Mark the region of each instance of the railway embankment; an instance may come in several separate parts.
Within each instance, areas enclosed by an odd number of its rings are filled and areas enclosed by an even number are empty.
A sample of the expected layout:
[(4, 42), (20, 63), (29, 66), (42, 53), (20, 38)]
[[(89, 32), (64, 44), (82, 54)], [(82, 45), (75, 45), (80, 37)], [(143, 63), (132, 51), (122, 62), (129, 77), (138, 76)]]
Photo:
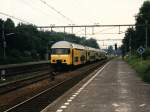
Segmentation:
[(142, 59), (141, 57), (135, 56), (131, 56), (126, 58), (125, 57), (125, 61), (129, 63), (136, 71), (142, 79), (144, 81), (148, 83), (150, 83), (150, 58)]

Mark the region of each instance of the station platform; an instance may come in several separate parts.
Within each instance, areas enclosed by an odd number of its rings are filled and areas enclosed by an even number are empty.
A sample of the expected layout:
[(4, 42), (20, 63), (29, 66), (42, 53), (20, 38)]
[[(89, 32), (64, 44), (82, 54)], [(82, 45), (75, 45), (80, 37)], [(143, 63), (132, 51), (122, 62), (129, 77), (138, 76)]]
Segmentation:
[(42, 112), (150, 112), (150, 84), (147, 84), (142, 81), (141, 80), (137, 75), (135, 71), (125, 62), (120, 59), (114, 59), (109, 62), (102, 67), (95, 71), (89, 79), (85, 79), (66, 93), (44, 109)]

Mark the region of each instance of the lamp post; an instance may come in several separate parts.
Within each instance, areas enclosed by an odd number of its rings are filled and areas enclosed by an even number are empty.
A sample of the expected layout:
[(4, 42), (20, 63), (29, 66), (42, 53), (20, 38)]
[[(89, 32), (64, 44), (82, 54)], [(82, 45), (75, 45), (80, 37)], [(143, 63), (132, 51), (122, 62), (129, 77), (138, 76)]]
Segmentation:
[(15, 34), (16, 33), (11, 33), (5, 34), (5, 29), (4, 31), (5, 28), (4, 23), (3, 21), (2, 28), (2, 34), (3, 46), (3, 58), (5, 61), (6, 57), (6, 50), (7, 44), (5, 35), (8, 36)]
[(3, 59), (7, 58), (6, 57), (6, 51), (5, 53), (6, 45), (5, 36), (4, 27), (4, 23), (3, 21), (2, 28), (2, 34), (3, 46)]
[(148, 44), (147, 44), (148, 32), (148, 20), (145, 20), (145, 48), (147, 48)]

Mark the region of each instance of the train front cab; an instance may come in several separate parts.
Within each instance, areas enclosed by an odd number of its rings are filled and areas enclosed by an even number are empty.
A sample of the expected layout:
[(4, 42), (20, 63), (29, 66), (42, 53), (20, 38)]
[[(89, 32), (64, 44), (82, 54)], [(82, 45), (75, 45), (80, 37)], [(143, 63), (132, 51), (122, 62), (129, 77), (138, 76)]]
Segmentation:
[(72, 65), (72, 49), (70, 48), (52, 48), (51, 51), (51, 64), (54, 65), (67, 65), (65, 66), (69, 65)]
[(68, 48), (54, 48), (52, 49), (51, 50), (51, 64), (53, 65), (62, 66), (60, 65), (69, 66), (73, 65), (74, 66), (84, 64), (86, 63), (86, 51), (84, 49)]

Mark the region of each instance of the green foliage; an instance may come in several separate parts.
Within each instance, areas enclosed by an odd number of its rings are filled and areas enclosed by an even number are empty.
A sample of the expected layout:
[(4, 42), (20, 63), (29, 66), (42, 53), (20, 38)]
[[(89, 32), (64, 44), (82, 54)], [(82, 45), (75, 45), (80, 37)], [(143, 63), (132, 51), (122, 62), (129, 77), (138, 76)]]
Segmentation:
[[(99, 47), (96, 40), (92, 38), (89, 39), (84, 41), (83, 40), (84, 45), (89, 46), (95, 48), (99, 48)], [(82, 44), (82, 43), (81, 42), (81, 44)]]
[(143, 57), (146, 61), (146, 59), (150, 59), (150, 48), (145, 49), (145, 52), (143, 53)]
[[(123, 44), (122, 49), (124, 53), (128, 53), (129, 51), (129, 46), (131, 46), (131, 51), (134, 52), (138, 49), (139, 46), (141, 46), (145, 47), (145, 32), (146, 28), (145, 30), (146, 27), (145, 26), (139, 27), (141, 26), (137, 26), (134, 28), (128, 28), (125, 34), (125, 36), (123, 40)], [(145, 1), (139, 10), (139, 12), (136, 17), (136, 25), (145, 24), (146, 20), (147, 21), (149, 25), (150, 23), (150, 1), (148, 0), (146, 1)], [(148, 47), (150, 47), (150, 25), (147, 26), (148, 30)]]
[(109, 55), (113, 53), (113, 46), (109, 46), (108, 49), (108, 53)]
[(127, 57), (126, 60), (139, 74), (140, 77), (146, 82), (150, 83), (150, 60), (142, 60), (142, 62), (140, 58), (136, 56), (131, 56), (133, 57)]

